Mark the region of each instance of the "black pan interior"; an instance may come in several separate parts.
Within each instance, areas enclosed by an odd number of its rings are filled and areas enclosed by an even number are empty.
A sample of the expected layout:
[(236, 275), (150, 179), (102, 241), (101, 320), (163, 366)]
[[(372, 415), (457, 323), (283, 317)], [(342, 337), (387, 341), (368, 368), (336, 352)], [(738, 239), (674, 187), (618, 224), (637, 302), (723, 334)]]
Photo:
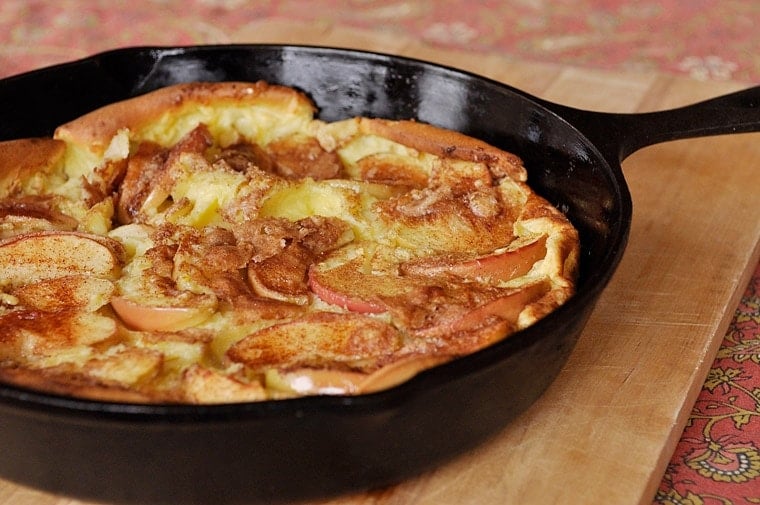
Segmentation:
[(355, 398), (325, 397), (211, 407), (118, 405), (62, 398), (0, 385), (0, 446), (0, 475), (23, 483), (88, 498), (139, 503), (246, 503), (297, 500), (392, 484), (430, 468), (486, 440), (531, 404), (557, 376), (605, 284), (613, 273), (625, 246), (631, 214), (630, 198), (617, 162), (612, 164), (571, 125), (530, 96), (505, 85), (466, 72), (414, 60), (372, 53), (315, 47), (256, 45), (123, 49), (0, 81), (0, 139), (50, 135), (56, 126), (97, 107), (174, 83), (201, 80), (263, 80), (299, 88), (314, 99), (322, 119), (335, 120), (357, 115), (391, 118), (414, 118), (471, 135), (521, 155), (529, 170), (529, 183), (568, 215), (581, 233), (582, 253), (578, 296), (538, 324), (480, 352), (429, 371), (393, 390)]

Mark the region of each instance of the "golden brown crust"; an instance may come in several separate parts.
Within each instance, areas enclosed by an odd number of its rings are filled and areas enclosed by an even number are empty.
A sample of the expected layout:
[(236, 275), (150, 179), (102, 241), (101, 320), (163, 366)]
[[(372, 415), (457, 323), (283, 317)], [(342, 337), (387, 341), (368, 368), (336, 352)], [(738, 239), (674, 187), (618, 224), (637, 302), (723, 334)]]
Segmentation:
[(514, 154), (504, 151), (484, 142), (458, 132), (437, 127), (429, 124), (412, 121), (395, 121), (371, 118), (360, 118), (359, 123), (361, 131), (375, 134), (428, 153), (447, 158), (485, 163), (498, 176), (509, 176), (515, 180), (526, 181), (527, 175), (520, 158)]
[(305, 96), (292, 89), (259, 81), (254, 83), (238, 82), (200, 82), (179, 84), (162, 88), (144, 95), (107, 105), (82, 116), (57, 128), (54, 137), (81, 146), (86, 146), (93, 152), (102, 153), (118, 131), (125, 128), (137, 132), (165, 115), (180, 116), (189, 110), (205, 106), (219, 106), (226, 103), (244, 107), (257, 104), (264, 104), (285, 110), (302, 109), (314, 111), (313, 103)]
[(66, 144), (59, 140), (44, 138), (34, 138), (30, 139), (23, 139), (0, 142), (0, 198), (11, 196), (17, 191), (20, 183), (35, 174), (50, 172), (62, 158), (65, 151)]
[(155, 403), (164, 399), (115, 384), (111, 384), (99, 381), (90, 376), (68, 371), (61, 371), (46, 369), (32, 369), (19, 366), (9, 367), (0, 366), (0, 381), (42, 392), (94, 400), (113, 402), (136, 403)]

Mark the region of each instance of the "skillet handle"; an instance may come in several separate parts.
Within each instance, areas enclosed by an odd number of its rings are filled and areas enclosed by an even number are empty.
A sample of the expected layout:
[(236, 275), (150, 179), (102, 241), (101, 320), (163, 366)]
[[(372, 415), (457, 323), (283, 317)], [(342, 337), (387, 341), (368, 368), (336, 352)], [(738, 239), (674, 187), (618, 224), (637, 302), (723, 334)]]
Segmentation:
[(760, 85), (675, 109), (643, 113), (633, 113), (629, 114), (594, 112), (560, 106), (561, 111), (552, 105), (549, 106), (585, 134), (600, 150), (609, 161), (619, 163), (636, 151), (644, 147), (668, 141), (725, 134), (756, 132), (760, 131)]

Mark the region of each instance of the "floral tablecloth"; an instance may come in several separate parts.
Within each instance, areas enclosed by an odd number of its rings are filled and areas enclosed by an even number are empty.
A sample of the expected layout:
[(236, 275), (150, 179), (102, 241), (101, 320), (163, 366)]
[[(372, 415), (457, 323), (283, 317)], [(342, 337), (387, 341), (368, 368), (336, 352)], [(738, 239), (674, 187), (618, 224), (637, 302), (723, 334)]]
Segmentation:
[(634, 1), (614, 0), (484, 0), (476, 1), (448, 0), (255, 0), (141, 0), (128, 2), (101, 0), (4, 0), (0, 5), (0, 74), (5, 75), (90, 54), (95, 50), (127, 45), (161, 44), (222, 43), (233, 39), (235, 33), (264, 18), (298, 20), (319, 24), (339, 24), (389, 33), (410, 34), (434, 45), (485, 52), (501, 52), (532, 60), (611, 69), (676, 72), (700, 79), (727, 79), (760, 82), (760, 45), (757, 28), (760, 17), (760, 5), (750, 0), (652, 0)]
[[(47, 1), (3, 0), (0, 4), (0, 77), (122, 46), (221, 43), (235, 40), (235, 35), (264, 19), (287, 19), (325, 26), (338, 25), (417, 38), (431, 46), (508, 55), (528, 60), (613, 70), (675, 73), (697, 79), (760, 82), (760, 2), (741, 0), (646, 0), (635, 2), (616, 0), (493, 0), (471, 1), (449, 0), (268, 0), (253, 2), (238, 0)], [(653, 500), (658, 504), (760, 504), (760, 266), (752, 277), (659, 488)]]
[(688, 424), (674, 453), (655, 498), (655, 503), (667, 505), (693, 505), (712, 504), (737, 505), (760, 503), (760, 267), (758, 267), (742, 299), (692, 412)]

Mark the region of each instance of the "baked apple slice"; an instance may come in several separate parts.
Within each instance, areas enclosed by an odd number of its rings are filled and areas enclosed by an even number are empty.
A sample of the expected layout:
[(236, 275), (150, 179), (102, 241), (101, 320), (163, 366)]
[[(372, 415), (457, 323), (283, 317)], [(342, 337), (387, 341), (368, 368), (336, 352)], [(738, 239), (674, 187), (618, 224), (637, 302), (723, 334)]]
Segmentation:
[(194, 252), (198, 248), (198, 259), (211, 264), (223, 263), (223, 255), (214, 255), (212, 250), (200, 243), (205, 236), (188, 227), (178, 227), (156, 228), (142, 225), (132, 224), (119, 228), (127, 231), (111, 234), (122, 241), (130, 255), (130, 260), (125, 266), (117, 283), (117, 294), (110, 299), (113, 310), (129, 328), (144, 331), (178, 331), (202, 323), (217, 310), (218, 298), (204, 285), (199, 285), (208, 278), (198, 265), (193, 264)]
[(287, 395), (317, 395), (321, 394), (334, 395), (346, 395), (372, 393), (393, 387), (408, 380), (422, 371), (450, 360), (452, 356), (438, 355), (408, 355), (380, 367), (374, 371), (367, 373), (338, 368), (301, 368), (293, 370), (283, 371), (271, 370), (266, 373), (266, 385), (268, 389), (281, 392)]
[(298, 305), (305, 305), (309, 303), (309, 293), (306, 279), (309, 266), (313, 261), (314, 255), (304, 247), (294, 243), (287, 246), (281, 251), (259, 262), (251, 261), (247, 267), (247, 277), (250, 285), (256, 294), (265, 298), (282, 301)]
[(376, 314), (388, 311), (387, 300), (403, 297), (415, 289), (416, 281), (410, 283), (407, 278), (397, 275), (399, 259), (394, 256), (397, 250), (372, 244), (355, 243), (350, 247), (344, 247), (309, 269), (308, 276), (309, 289), (323, 301), (354, 313)]
[(230, 347), (226, 354), (231, 361), (241, 363), (254, 370), (263, 371), (273, 368), (284, 370), (313, 366), (323, 368), (349, 368), (359, 370), (376, 367), (380, 363), (387, 361), (402, 345), (402, 335), (390, 325), (370, 317), (354, 314), (323, 312), (308, 315), (292, 321), (273, 325), (249, 335)]
[(502, 249), (491, 254), (468, 258), (461, 255), (444, 255), (419, 258), (400, 264), (400, 272), (405, 275), (416, 275), (429, 276), (452, 275), (460, 278), (483, 281), (492, 284), (505, 282), (528, 273), (536, 262), (544, 258), (546, 254), (546, 236), (541, 236), (523, 244)]
[[(312, 266), (309, 275), (310, 288), (323, 301), (351, 312), (369, 314), (388, 313), (398, 327), (417, 342), (429, 342), (416, 351), (455, 354), (473, 351), (518, 328), (518, 319), (523, 309), (538, 300), (551, 289), (551, 282), (542, 278), (533, 279), (519, 287), (500, 287), (496, 279), (514, 274), (516, 260), (508, 255), (499, 255), (489, 260), (497, 264), (504, 263), (504, 273), (494, 266), (490, 276), (478, 275), (475, 261), (447, 264), (414, 264), (421, 272), (398, 274), (399, 267), (409, 264), (402, 262), (393, 263), (389, 258), (394, 255), (387, 251), (373, 255), (358, 255), (333, 266), (335, 259)], [(542, 249), (541, 240), (530, 243), (531, 248)], [(521, 266), (519, 270), (529, 271), (531, 266)]]
[(33, 283), (23, 285), (10, 291), (12, 295), (18, 298), (21, 305), (31, 309), (49, 312), (66, 309), (76, 309), (88, 312), (94, 312), (109, 302), (114, 291), (114, 283), (110, 280), (88, 275), (77, 274), (43, 280)]
[(425, 286), (444, 286), (451, 281), (471, 281), (487, 286), (495, 286), (528, 273), (536, 262), (544, 258), (546, 251), (546, 236), (541, 236), (498, 251), (494, 254), (472, 257), (452, 253), (404, 260), (404, 254), (388, 249), (377, 247), (371, 253), (362, 251), (360, 247), (351, 252), (343, 252), (311, 267), (309, 274), (309, 287), (321, 300), (353, 312), (364, 313), (379, 313), (387, 311), (389, 303), (423, 291)]
[(213, 315), (216, 310), (216, 302), (196, 300), (189, 305), (154, 304), (155, 300), (148, 297), (137, 300), (122, 296), (112, 296), (110, 305), (122, 321), (129, 327), (136, 330), (149, 331), (179, 331), (200, 324)]
[(265, 382), (267, 389), (281, 395), (289, 396), (296, 395), (313, 395), (326, 394), (330, 395), (351, 394), (357, 394), (361, 392), (360, 388), (367, 376), (365, 373), (345, 369), (304, 367), (286, 371), (281, 371), (274, 369), (268, 370), (265, 375)]
[[(337, 287), (335, 282), (330, 283), (330, 279), (315, 269), (309, 270), (309, 284), (310, 288), (318, 298), (327, 303), (342, 308), (351, 312), (367, 314), (375, 314), (386, 312), (387, 308), (383, 302), (376, 298), (375, 293), (359, 293), (344, 289), (342, 281)], [(341, 275), (342, 268), (338, 271), (333, 271), (331, 277), (336, 280), (343, 281), (348, 277)]]
[(93, 345), (98, 344), (113, 337), (116, 331), (116, 326), (113, 320), (96, 312), (89, 312), (74, 310), (62, 310), (51, 312), (28, 309), (18, 309), (0, 315), (0, 327), (4, 328), (0, 341), (0, 362), (5, 359), (42, 366), (54, 366), (64, 362), (77, 362), (90, 357)]
[(286, 394), (311, 395), (325, 394), (334, 395), (345, 395), (369, 393), (386, 389), (402, 383), (411, 378), (423, 370), (435, 366), (451, 359), (451, 356), (431, 355), (411, 355), (402, 357), (371, 372), (366, 373), (348, 369), (336, 368), (302, 368), (285, 371), (271, 370), (266, 373), (266, 385), (269, 390), (281, 391)]
[[(473, 290), (465, 299), (458, 297), (456, 288), (449, 290), (448, 296), (451, 301), (447, 301), (430, 305), (429, 310), (441, 313), (432, 325), (425, 324), (412, 328), (412, 332), (416, 337), (440, 343), (440, 339), (450, 342), (445, 345), (452, 349), (458, 348), (457, 353), (462, 352), (464, 347), (474, 347), (463, 352), (470, 352), (490, 342), (463, 345), (462, 334), (469, 332), (477, 336), (477, 340), (483, 340), (484, 336), (479, 329), (491, 326), (501, 337), (508, 331), (513, 331), (519, 327), (518, 321), (521, 312), (529, 305), (538, 300), (551, 289), (549, 281), (541, 280), (519, 288), (494, 290), (482, 289), (480, 294)], [(479, 297), (483, 299), (472, 301), (471, 296)], [(487, 341), (491, 337), (485, 337)]]
[(123, 259), (123, 249), (118, 242), (99, 236), (76, 232), (50, 231), (32, 233), (14, 237), (0, 242), (0, 278), (4, 284), (14, 286), (38, 282), (43, 280), (72, 275), (87, 275), (109, 279), (115, 279), (119, 272)]

